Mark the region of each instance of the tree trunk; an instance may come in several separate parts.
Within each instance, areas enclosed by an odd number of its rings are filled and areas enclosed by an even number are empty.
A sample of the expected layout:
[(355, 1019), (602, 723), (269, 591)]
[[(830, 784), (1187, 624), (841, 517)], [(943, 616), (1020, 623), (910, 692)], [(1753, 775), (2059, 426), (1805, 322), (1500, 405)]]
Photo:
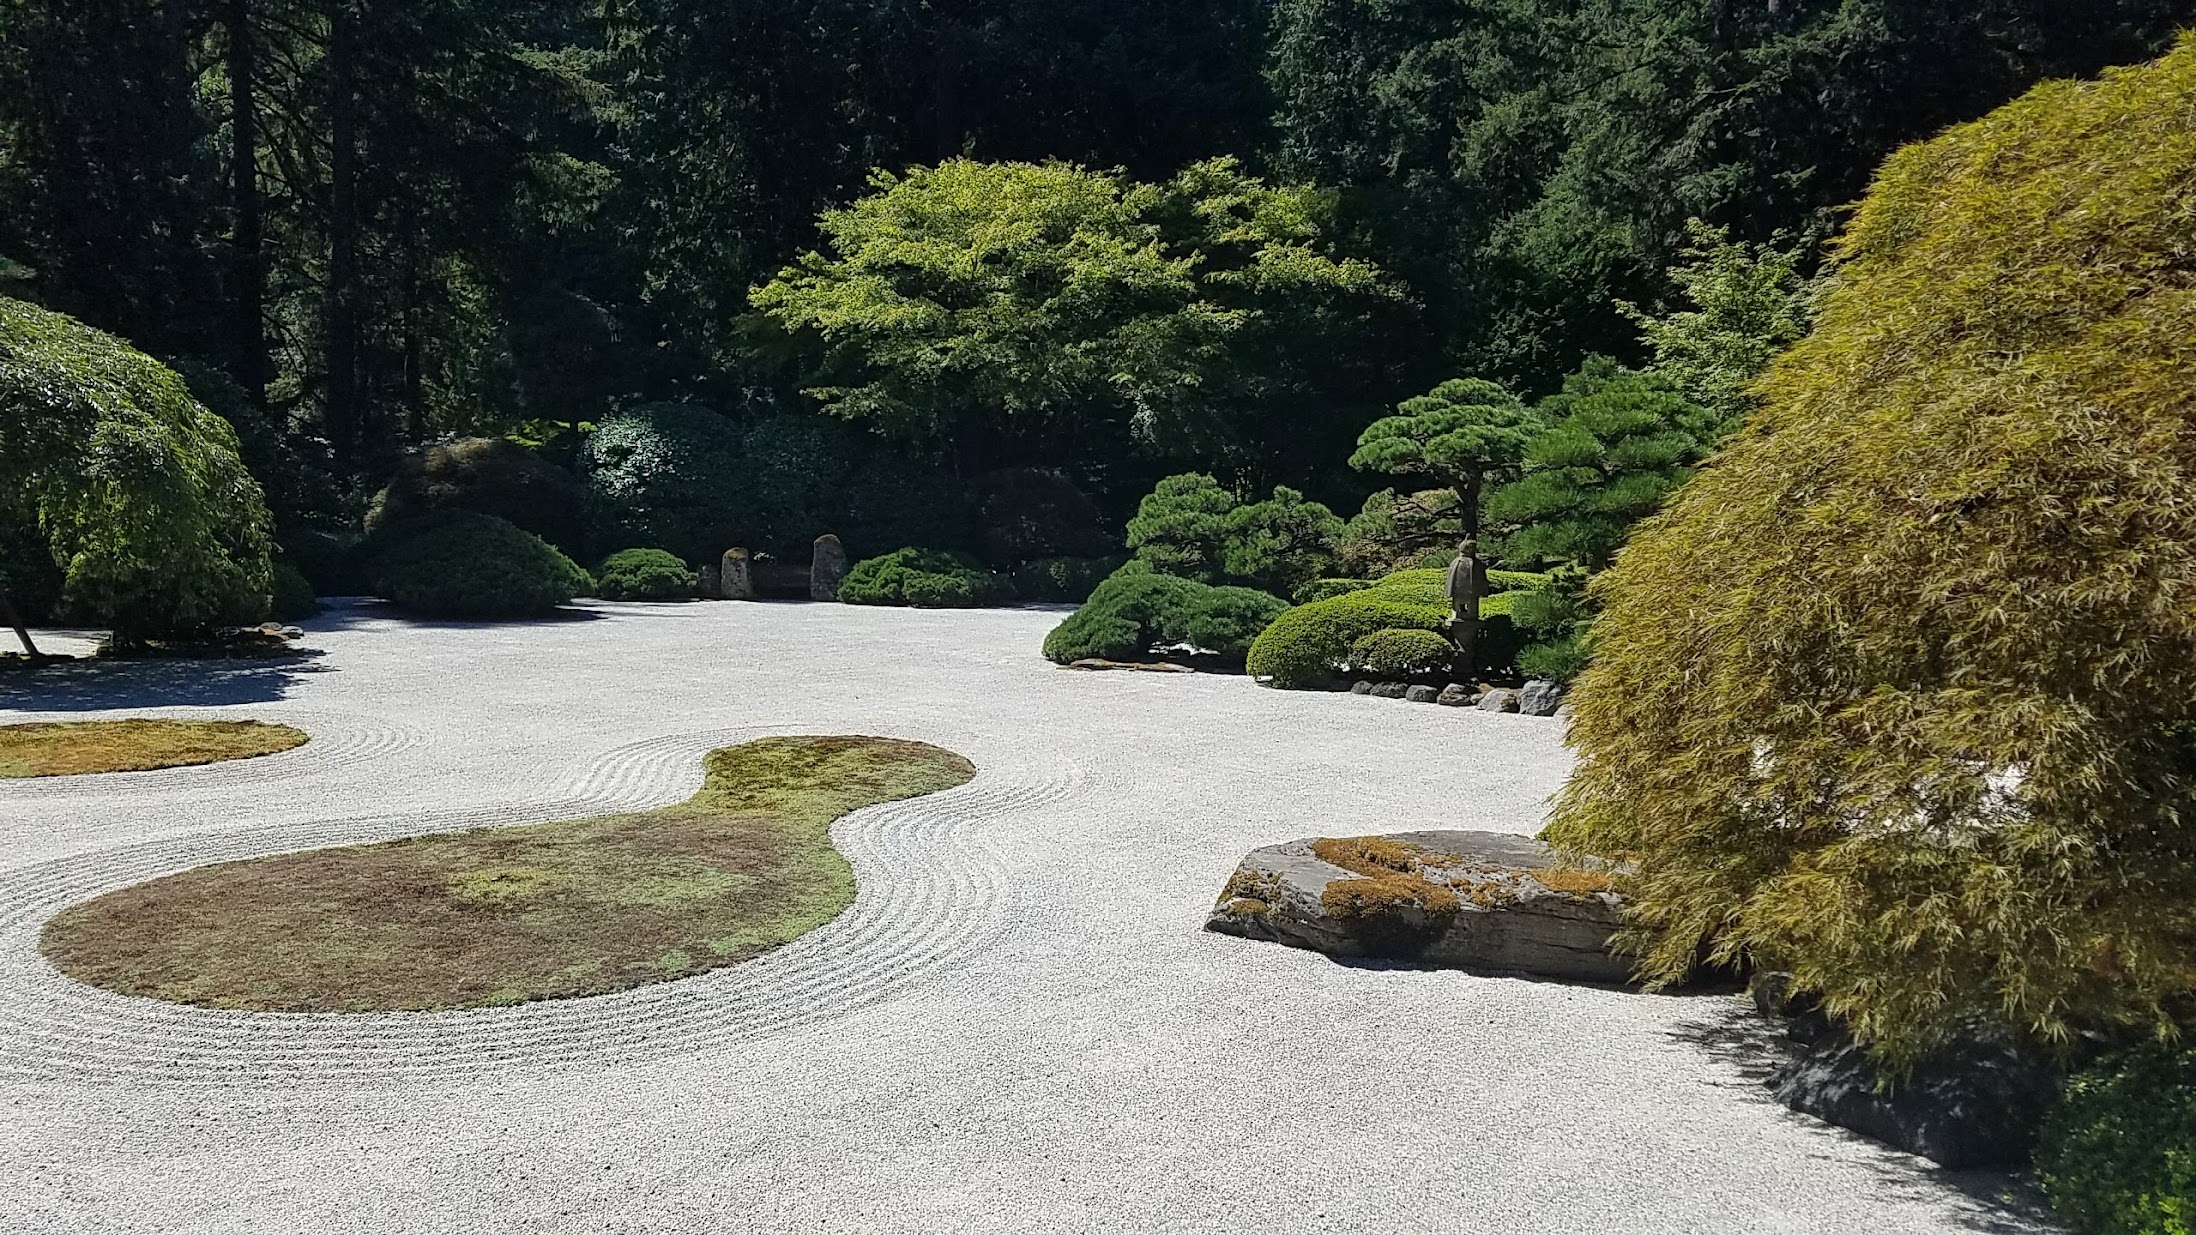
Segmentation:
[(1477, 540), (1480, 530), (1479, 494), (1481, 485), (1481, 475), (1475, 472), (1466, 475), (1457, 486), (1463, 535), (1465, 539)]
[(355, 48), (357, 16), (348, 2), (334, 6), (329, 37), (330, 108), (329, 265), (324, 312), (326, 390), (324, 398), (324, 418), (330, 442), (338, 461), (348, 466), (355, 461), (359, 444), (358, 336), (357, 183)]
[(34, 658), (40, 655), (25, 624), (4, 589), (0, 589), (0, 621), (4, 621), (12, 628), (23, 647), (26, 654)]
[(232, 140), (232, 257), (234, 265), (233, 313), (235, 318), (234, 375), (254, 405), (263, 407), (268, 374), (264, 327), (265, 288), (262, 209), (257, 179), (258, 133), (256, 51), (252, 31), (249, 0), (228, 0), (226, 11)]

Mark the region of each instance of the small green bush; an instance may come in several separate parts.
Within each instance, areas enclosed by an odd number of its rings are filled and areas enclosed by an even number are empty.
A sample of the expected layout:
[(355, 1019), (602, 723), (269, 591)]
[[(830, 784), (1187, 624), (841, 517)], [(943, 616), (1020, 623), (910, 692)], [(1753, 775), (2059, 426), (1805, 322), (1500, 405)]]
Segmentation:
[[(1409, 629), (1444, 634), (1448, 629), (1450, 614), (1443, 570), (1416, 569), (1397, 572), (1366, 588), (1291, 609), (1260, 634), (1248, 652), (1247, 671), (1265, 684), (1291, 690), (1315, 686), (1347, 666), (1358, 640), (1387, 629)], [(1507, 613), (1516, 593), (1502, 593), (1481, 599), (1482, 624), (1473, 655), (1476, 668), (1507, 669), (1519, 643)]]
[(609, 600), (658, 600), (689, 599), (695, 595), (697, 576), (679, 558), (665, 550), (648, 548), (633, 548), (614, 553), (603, 561), (597, 573), (596, 595)]
[(545, 614), (592, 586), (586, 572), (560, 551), (504, 519), (460, 510), (447, 510), (405, 523), (385, 526), (375, 540), (372, 564), (376, 595), (428, 616), (467, 618), (517, 617)]
[(1128, 560), (1116, 555), (1095, 557), (1050, 557), (1024, 563), (1011, 573), (1011, 580), (1018, 598), (1027, 601), (1062, 602), (1079, 603), (1086, 599), (1099, 584)]
[(1451, 666), (1455, 658), (1456, 647), (1448, 638), (1434, 631), (1415, 628), (1386, 628), (1361, 637), (1353, 643), (1348, 657), (1351, 666), (1381, 678), (1407, 678), (1443, 671)]
[(1011, 582), (990, 572), (965, 553), (905, 548), (854, 564), (840, 587), (839, 600), (850, 604), (903, 605), (928, 608), (970, 608), (1005, 603), (1015, 596)]
[(2196, 1053), (2152, 1050), (2111, 1059), (2073, 1076), (2062, 1102), (2042, 1128), (2035, 1157), (2038, 1178), (2056, 1210), (2079, 1235), (2187, 1235), (2196, 1229)]
[(1059, 664), (1087, 658), (1124, 659), (1146, 655), (1155, 648), (1188, 644), (1204, 652), (1231, 658), (1243, 656), (1260, 631), (1288, 607), (1281, 599), (1247, 588), (1216, 587), (1149, 570), (1123, 568), (1098, 586), (1086, 603), (1048, 635), (1043, 655)]
[(313, 586), (295, 566), (285, 559), (278, 559), (273, 562), (271, 578), (272, 594), (270, 613), (273, 618), (285, 621), (292, 621), (311, 616), (319, 607)]

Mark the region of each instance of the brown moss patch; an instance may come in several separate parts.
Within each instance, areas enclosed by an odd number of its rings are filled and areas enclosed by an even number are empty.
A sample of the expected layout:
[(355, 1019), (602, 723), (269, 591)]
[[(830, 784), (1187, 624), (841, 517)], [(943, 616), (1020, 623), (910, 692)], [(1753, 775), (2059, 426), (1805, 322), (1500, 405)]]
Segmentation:
[(223, 1008), (299, 1011), (378, 1011), (481, 1006), (609, 992), (722, 967), (767, 951), (833, 918), (854, 898), (852, 871), (828, 841), (831, 821), (862, 806), (944, 790), (970, 780), (975, 768), (959, 755), (919, 743), (868, 737), (772, 738), (711, 752), (704, 787), (687, 802), (653, 811), (301, 852), (201, 867), (101, 896), (57, 914), (42, 934), (41, 949), (65, 974), (122, 993)]
[(1239, 868), (1224, 887), (1216, 904), (1216, 911), (1235, 916), (1265, 916), (1271, 912), (1273, 903), (1280, 896), (1280, 879), (1268, 872)]
[(0, 726), (0, 779), (150, 770), (264, 756), (297, 747), (308, 740), (308, 735), (292, 727), (255, 721), (215, 721), (134, 719), (115, 721), (49, 722)]
[(1345, 838), (1321, 838), (1310, 843), (1314, 856), (1361, 877), (1330, 882), (1322, 893), (1322, 903), (1328, 913), (1341, 920), (1385, 915), (1401, 909), (1415, 909), (1431, 915), (1453, 914), (1461, 907), (1456, 893), (1448, 887), (1424, 878), (1423, 871), (1456, 865), (1458, 858), (1388, 837), (1366, 836)]
[(1537, 868), (1526, 872), (1535, 880), (1553, 892), (1576, 897), (1615, 891), (1614, 883), (1609, 875), (1597, 871), (1572, 868)]

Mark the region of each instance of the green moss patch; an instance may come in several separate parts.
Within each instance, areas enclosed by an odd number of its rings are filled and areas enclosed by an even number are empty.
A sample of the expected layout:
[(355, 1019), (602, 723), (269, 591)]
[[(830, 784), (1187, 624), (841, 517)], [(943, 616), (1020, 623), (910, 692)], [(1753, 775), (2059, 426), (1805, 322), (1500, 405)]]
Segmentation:
[(975, 774), (967, 759), (926, 744), (873, 737), (785, 737), (747, 743), (708, 754), (706, 785), (687, 802), (653, 811), (309, 851), (207, 866), (110, 893), (60, 913), (45, 928), (41, 948), (59, 969), (80, 980), (123, 993), (222, 1008), (295, 1011), (389, 1011), (483, 1006), (604, 993), (691, 975), (755, 956), (831, 920), (854, 899), (852, 871), (829, 843), (828, 825), (854, 809), (952, 788)]
[(0, 779), (161, 769), (254, 757), (291, 749), (304, 743), (308, 736), (297, 728), (254, 721), (201, 721), (136, 719), (115, 721), (31, 723), (0, 726)]

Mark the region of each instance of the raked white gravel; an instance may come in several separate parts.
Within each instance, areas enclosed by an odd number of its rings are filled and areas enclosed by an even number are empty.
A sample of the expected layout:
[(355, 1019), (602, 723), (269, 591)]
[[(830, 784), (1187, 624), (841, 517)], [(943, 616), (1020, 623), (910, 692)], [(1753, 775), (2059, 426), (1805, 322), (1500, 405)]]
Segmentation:
[[(301, 664), (134, 665), (73, 673), (51, 688), (0, 678), (0, 721), (131, 714), (255, 717), (299, 724), (314, 740), (268, 759), (161, 772), (0, 784), (0, 1234), (200, 1233), (1201, 1232), (1840, 1233), (2043, 1230), (1992, 1201), (2004, 1180), (1953, 1176), (1781, 1109), (1759, 1087), (1760, 1033), (1733, 996), (1658, 997), (1513, 979), (1361, 967), (1199, 930), (1215, 891), (1245, 849), (1294, 837), (1435, 826), (1534, 831), (1568, 764), (1558, 722), (1342, 695), (1269, 692), (1238, 678), (1058, 671), (1035, 654), (1056, 612), (939, 613), (781, 604), (598, 605), (567, 621), (477, 626), (404, 622), (369, 604), (335, 609), (307, 625), (325, 656)], [(229, 1014), (116, 996), (63, 979), (37, 956), (37, 930), (57, 909), (101, 891), (208, 861), (417, 833), (651, 806), (692, 792), (702, 750), (769, 733), (870, 733), (923, 739), (967, 754), (980, 774), (960, 790), (850, 815), (834, 832), (861, 881), (856, 905), (831, 925), (748, 965), (619, 995), (465, 1013), (352, 1016)]]

